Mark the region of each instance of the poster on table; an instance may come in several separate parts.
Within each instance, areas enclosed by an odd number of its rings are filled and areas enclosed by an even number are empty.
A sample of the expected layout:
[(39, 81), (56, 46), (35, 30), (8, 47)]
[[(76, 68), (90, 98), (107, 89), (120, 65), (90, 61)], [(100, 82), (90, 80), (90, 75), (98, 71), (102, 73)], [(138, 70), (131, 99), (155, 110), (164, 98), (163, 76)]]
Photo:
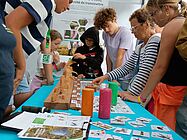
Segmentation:
[(66, 11), (61, 14), (54, 14), (53, 24), (52, 29), (54, 29), (58, 31), (62, 34), (63, 40), (58, 50), (61, 55), (71, 55), (75, 52), (76, 48), (82, 45), (79, 39), (86, 29), (92, 26), (93, 26), (93, 19), (95, 15), (95, 14), (100, 8), (107, 7), (109, 2), (109, 0), (74, 0), (72, 4), (70, 6), (70, 10), (68, 11)]

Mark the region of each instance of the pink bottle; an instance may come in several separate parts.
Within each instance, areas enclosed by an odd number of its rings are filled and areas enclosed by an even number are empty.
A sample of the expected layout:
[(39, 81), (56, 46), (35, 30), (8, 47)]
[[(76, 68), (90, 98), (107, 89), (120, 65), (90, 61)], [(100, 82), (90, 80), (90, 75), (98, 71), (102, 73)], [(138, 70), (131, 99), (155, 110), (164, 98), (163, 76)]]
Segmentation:
[(108, 119), (110, 118), (111, 102), (112, 94), (112, 90), (109, 88), (101, 88), (100, 91), (99, 104), (99, 108), (98, 117), (102, 119)]

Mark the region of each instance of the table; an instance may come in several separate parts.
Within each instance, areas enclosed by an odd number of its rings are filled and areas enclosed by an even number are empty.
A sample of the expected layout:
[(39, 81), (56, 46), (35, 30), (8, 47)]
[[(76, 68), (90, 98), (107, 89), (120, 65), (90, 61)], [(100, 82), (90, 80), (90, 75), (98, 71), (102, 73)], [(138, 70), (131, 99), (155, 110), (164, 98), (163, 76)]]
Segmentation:
[[(112, 126), (118, 127), (122, 127), (130, 129), (146, 131), (147, 132), (152, 132), (150, 125), (154, 124), (155, 125), (164, 125), (163, 123), (151, 114), (140, 105), (136, 103), (128, 102), (126, 100), (127, 105), (132, 109), (135, 114), (111, 114), (111, 118), (115, 117), (116, 116), (123, 116), (128, 117), (135, 121), (135, 119), (139, 117), (143, 117), (147, 118), (152, 119), (151, 123), (147, 124), (146, 127), (135, 128), (131, 126), (127, 123), (124, 125), (114, 125)], [(43, 107), (44, 103), (44, 101), (48, 96), (57, 83), (58, 81), (58, 79), (56, 79), (54, 85), (48, 86), (44, 86), (42, 87), (25, 102), (24, 102), (22, 106), (24, 105), (27, 106), (32, 106)], [(12, 131), (5, 129), (0, 128), (0, 139), (3, 140), (19, 140), (19, 138), (17, 136), (17, 132)], [(94, 122), (96, 121), (100, 121), (109, 124), (109, 119), (106, 120), (98, 118), (98, 113), (94, 112), (93, 115), (94, 116), (90, 119)], [(132, 134), (132, 131), (130, 137), (129, 135), (115, 134), (113, 132), (114, 129), (113, 129), (109, 131), (106, 130), (106, 133), (112, 134), (114, 135), (123, 137), (123, 139), (127, 140), (131, 138)], [(176, 140), (184, 140), (178, 134), (171, 130), (172, 131), (166, 132), (162, 132), (172, 134), (173, 139)], [(82, 114), (78, 111), (72, 110), (64, 110), (62, 111), (65, 112), (71, 113), (73, 115), (80, 115)], [(90, 129), (96, 129), (98, 130), (100, 128), (94, 127), (96, 126), (91, 125)], [(151, 137), (148, 139), (155, 140), (159, 140), (156, 138)], [(17, 111), (21, 111), (21, 106), (16, 110)], [(90, 140), (95, 140), (95, 138), (87, 138)], [(98, 95), (97, 91), (94, 95)], [(52, 110), (53, 113), (56, 110)], [(59, 112), (63, 110), (61, 110), (58, 110)], [(142, 137), (142, 138), (147, 139), (147, 138)]]

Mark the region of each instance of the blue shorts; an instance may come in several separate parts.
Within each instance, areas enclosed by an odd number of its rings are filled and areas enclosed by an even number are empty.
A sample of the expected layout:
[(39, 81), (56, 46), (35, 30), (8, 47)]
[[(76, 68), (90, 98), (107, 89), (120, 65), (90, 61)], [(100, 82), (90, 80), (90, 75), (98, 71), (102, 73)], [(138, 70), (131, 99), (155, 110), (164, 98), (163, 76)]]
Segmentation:
[[(16, 90), (16, 94), (22, 93), (26, 93), (30, 92), (30, 88), (27, 81), (26, 76), (24, 75), (22, 80)], [(13, 105), (14, 103), (14, 97), (13, 94), (9, 102), (9, 105)]]
[(26, 93), (30, 92), (30, 88), (28, 84), (28, 82), (26, 78), (25, 73), (23, 77), (23, 78), (16, 90), (16, 94), (22, 93)]

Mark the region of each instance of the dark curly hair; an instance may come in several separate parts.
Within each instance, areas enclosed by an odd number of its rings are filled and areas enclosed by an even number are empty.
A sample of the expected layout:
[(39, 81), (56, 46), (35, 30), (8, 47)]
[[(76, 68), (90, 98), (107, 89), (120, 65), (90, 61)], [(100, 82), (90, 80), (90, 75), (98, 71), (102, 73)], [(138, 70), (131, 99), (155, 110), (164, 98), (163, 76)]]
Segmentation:
[(95, 27), (99, 29), (104, 29), (102, 28), (106, 27), (106, 25), (108, 21), (112, 21), (116, 20), (116, 11), (112, 8), (103, 8), (99, 10), (96, 14), (94, 18), (94, 23)]

